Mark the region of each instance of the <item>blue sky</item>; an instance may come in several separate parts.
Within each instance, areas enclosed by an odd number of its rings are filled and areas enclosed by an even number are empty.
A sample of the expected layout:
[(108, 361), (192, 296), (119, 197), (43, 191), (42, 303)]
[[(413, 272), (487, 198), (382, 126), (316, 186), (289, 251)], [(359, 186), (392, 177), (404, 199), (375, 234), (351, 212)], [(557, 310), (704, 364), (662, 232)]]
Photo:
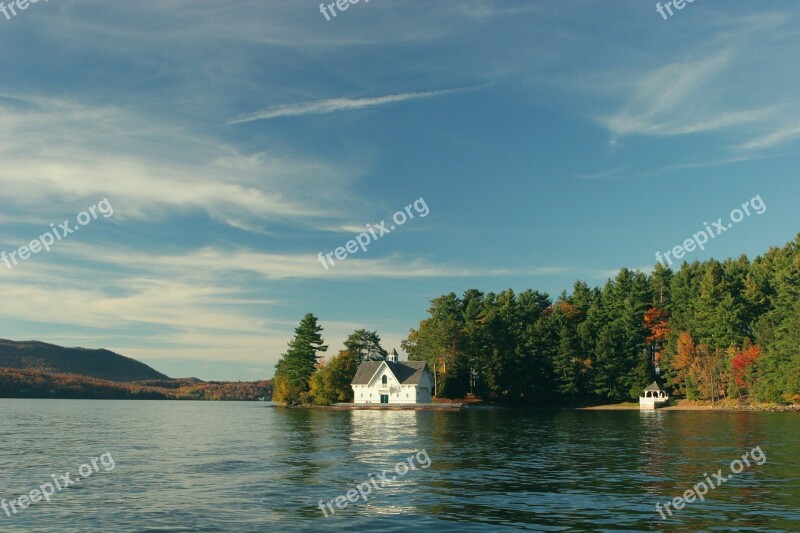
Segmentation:
[[(537, 289), (555, 296), (578, 278), (599, 286), (622, 266), (647, 270), (655, 264), (655, 252), (669, 249), (758, 194), (767, 206), (764, 214), (750, 216), (687, 259), (759, 254), (793, 239), (800, 229), (797, 149), (800, 144), (800, 28), (797, 2), (694, 2), (664, 21), (650, 1), (375, 0), (357, 3), (327, 22), (317, 2), (169, 0), (133, 2), (55, 0), (33, 4), (10, 19), (0, 16), (0, 250), (11, 252), (105, 198), (115, 210), (9, 270), (0, 262), (0, 337), (113, 349), (176, 377), (249, 380), (269, 377), (295, 326), (307, 311), (318, 315), (333, 354), (353, 329), (377, 329), (390, 350), (424, 317), (430, 298), (475, 287), (487, 291)], [(344, 245), (368, 224), (380, 222), (422, 197), (430, 210), (325, 271), (316, 256)]]

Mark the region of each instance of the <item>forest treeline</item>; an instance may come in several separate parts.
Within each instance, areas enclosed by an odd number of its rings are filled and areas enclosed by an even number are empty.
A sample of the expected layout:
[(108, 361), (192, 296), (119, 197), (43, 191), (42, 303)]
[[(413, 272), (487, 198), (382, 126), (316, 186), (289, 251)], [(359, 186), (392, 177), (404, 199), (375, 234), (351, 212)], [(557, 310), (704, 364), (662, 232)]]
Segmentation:
[(494, 293), (471, 289), (459, 297), (454, 292), (432, 300), (428, 315), (402, 344), (412, 360), (424, 360), (437, 370), (440, 397), (458, 398), (470, 393), (489, 399), (536, 404), (617, 401), (633, 399), (653, 380), (691, 399), (714, 400), (729, 398), (779, 403), (800, 403), (800, 235), (782, 248), (775, 247), (751, 261), (745, 255), (733, 260), (685, 263), (675, 272), (659, 263), (649, 275), (624, 268), (601, 288), (592, 288), (580, 281), (553, 301), (547, 294), (532, 290)]

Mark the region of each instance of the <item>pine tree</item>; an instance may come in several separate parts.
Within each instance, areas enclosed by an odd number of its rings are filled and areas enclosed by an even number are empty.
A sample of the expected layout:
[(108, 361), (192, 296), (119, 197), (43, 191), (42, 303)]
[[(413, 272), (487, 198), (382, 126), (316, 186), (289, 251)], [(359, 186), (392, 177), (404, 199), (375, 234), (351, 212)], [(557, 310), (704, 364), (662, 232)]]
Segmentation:
[(381, 340), (376, 331), (368, 331), (364, 329), (359, 329), (350, 334), (344, 344), (345, 348), (355, 359), (358, 365), (364, 361), (378, 361), (385, 360), (387, 356), (387, 352), (381, 345)]
[(302, 320), (295, 330), (295, 336), (289, 343), (289, 348), (276, 365), (275, 380), (275, 387), (272, 400), (287, 405), (295, 405), (306, 402), (308, 398), (309, 382), (317, 367), (318, 353), (326, 351), (328, 347), (323, 344), (323, 340), (320, 334), (322, 327), (317, 324), (317, 318), (309, 312)]

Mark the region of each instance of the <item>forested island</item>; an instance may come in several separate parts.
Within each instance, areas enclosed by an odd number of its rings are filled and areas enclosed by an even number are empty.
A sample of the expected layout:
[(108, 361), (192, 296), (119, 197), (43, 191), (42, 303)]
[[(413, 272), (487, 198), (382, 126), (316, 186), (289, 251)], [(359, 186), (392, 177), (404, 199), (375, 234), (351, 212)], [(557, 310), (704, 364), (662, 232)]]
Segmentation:
[[(800, 234), (794, 241), (756, 257), (684, 263), (677, 272), (658, 264), (650, 274), (624, 268), (603, 286), (594, 288), (580, 281), (554, 299), (536, 290), (491, 292), (469, 289), (461, 296), (451, 293), (432, 299), (428, 315), (402, 344), (412, 360), (425, 360), (436, 373), (439, 398), (461, 398), (469, 394), (500, 403), (546, 406), (618, 402), (636, 398), (654, 378), (673, 393), (697, 400), (743, 404), (762, 402), (785, 405), (800, 403)], [(366, 358), (386, 357), (377, 332), (355, 331), (345, 343), (345, 349), (328, 362), (318, 361), (326, 349), (316, 317), (307, 314), (275, 370), (275, 400), (286, 404), (352, 402), (351, 380), (359, 363)]]

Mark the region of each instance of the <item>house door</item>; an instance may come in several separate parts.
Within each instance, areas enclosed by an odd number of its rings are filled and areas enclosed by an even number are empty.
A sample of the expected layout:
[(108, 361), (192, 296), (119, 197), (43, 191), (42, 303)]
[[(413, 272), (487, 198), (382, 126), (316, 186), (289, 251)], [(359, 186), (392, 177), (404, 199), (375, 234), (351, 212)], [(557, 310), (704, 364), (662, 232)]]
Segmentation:
[(389, 395), (387, 394), (381, 394), (380, 397), (380, 403), (385, 404), (383, 403), (388, 404), (389, 402)]

